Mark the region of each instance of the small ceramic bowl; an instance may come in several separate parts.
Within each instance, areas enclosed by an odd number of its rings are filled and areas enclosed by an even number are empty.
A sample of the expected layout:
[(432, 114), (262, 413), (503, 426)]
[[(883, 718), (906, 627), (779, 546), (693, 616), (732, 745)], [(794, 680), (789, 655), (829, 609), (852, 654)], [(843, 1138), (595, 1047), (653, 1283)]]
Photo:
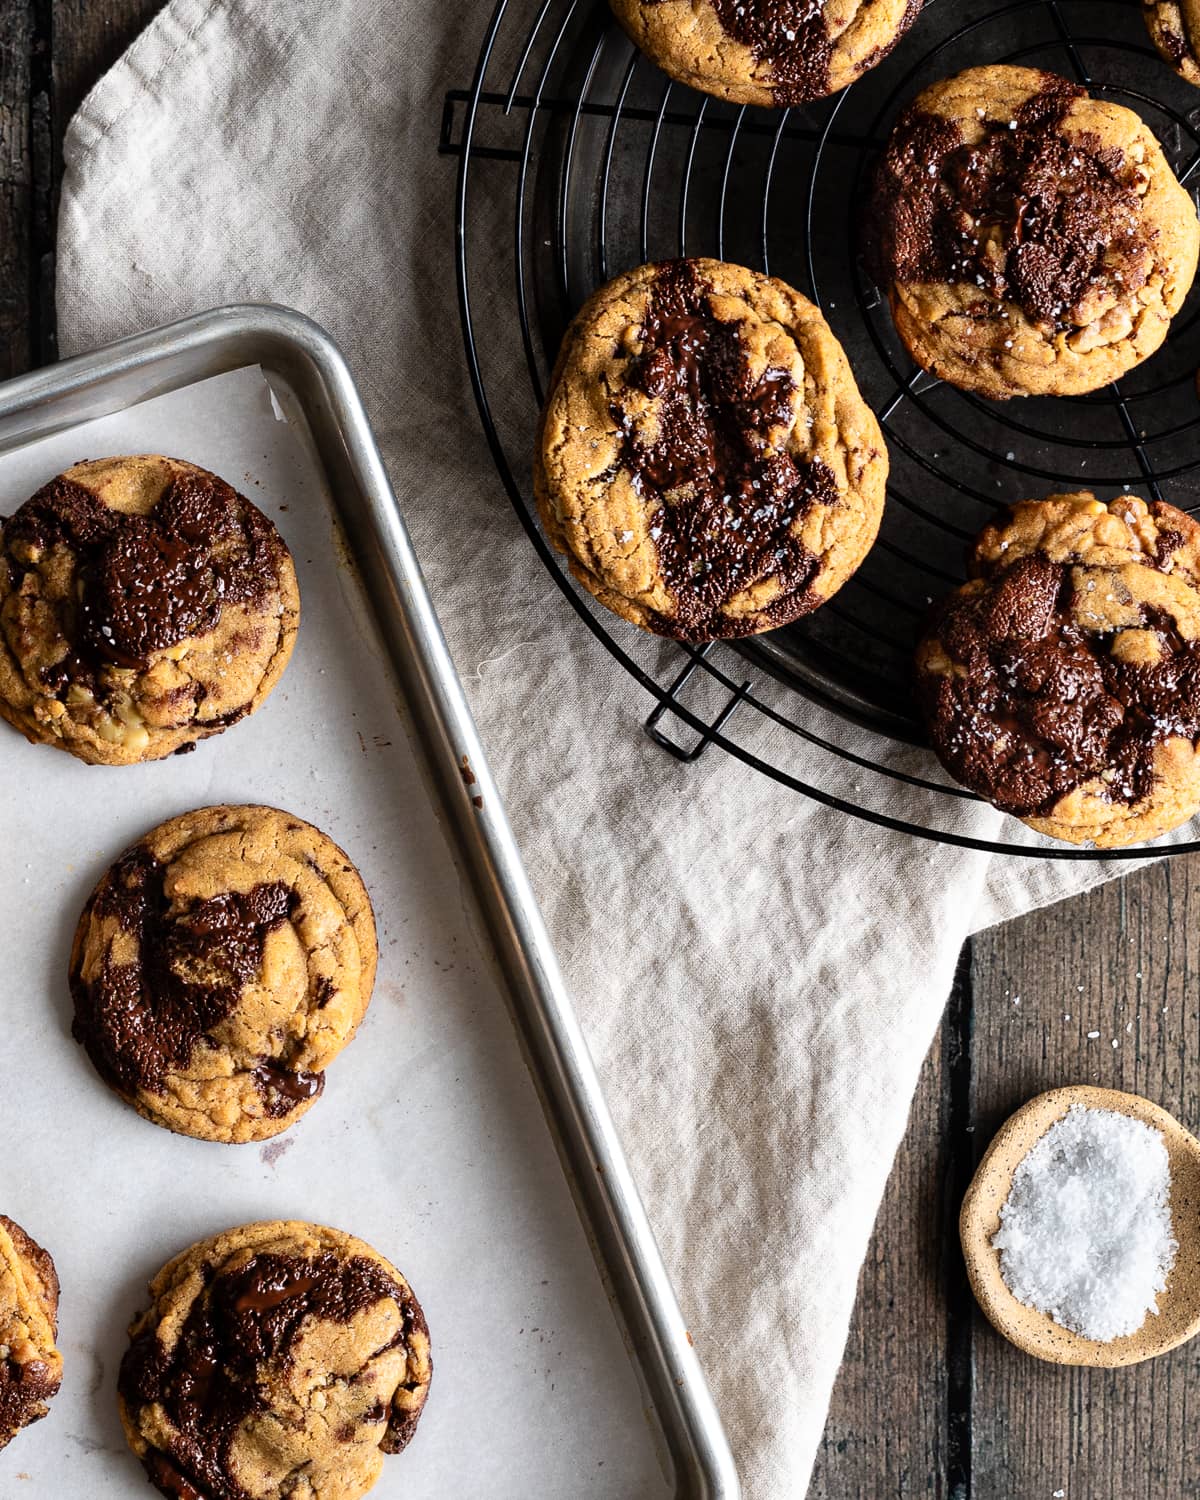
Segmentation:
[[(960, 1216), (960, 1235), (971, 1287), (981, 1307), (995, 1328), (1017, 1347), (1038, 1358), (1060, 1364), (1102, 1367), (1126, 1366), (1155, 1357), (1191, 1339), (1200, 1329), (1200, 1142), (1162, 1108), (1137, 1095), (1087, 1086), (1059, 1088), (1035, 1097), (1008, 1119), (988, 1148), (966, 1193)], [(1135, 1333), (1107, 1342), (1090, 1340), (1059, 1325), (1052, 1318), (1019, 1302), (1007, 1288), (1000, 1271), (1000, 1254), (990, 1243), (1000, 1227), (1000, 1210), (1009, 1196), (1015, 1171), (1030, 1149), (1074, 1104), (1111, 1111), (1140, 1120), (1162, 1132), (1170, 1163), (1170, 1215), (1179, 1249), (1164, 1291), (1157, 1298), (1158, 1308)]]

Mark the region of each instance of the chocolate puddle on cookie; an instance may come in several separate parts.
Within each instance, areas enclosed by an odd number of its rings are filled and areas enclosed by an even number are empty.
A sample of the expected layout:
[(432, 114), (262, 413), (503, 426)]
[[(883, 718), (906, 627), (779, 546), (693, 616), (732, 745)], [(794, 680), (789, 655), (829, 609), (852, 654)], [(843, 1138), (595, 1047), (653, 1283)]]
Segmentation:
[[(267, 935), (295, 915), (298, 897), (281, 882), (261, 883), (244, 893), (221, 893), (171, 915), (165, 891), (165, 867), (139, 847), (122, 856), (84, 914), (83, 922), (112, 916), (137, 944), (134, 961), (117, 965), (108, 953), (99, 976), (89, 985), (74, 971), (70, 982), (76, 1010), (73, 1031), (103, 1078), (119, 1092), (132, 1097), (140, 1090), (163, 1093), (168, 1075), (186, 1068), (196, 1047), (234, 1011), (243, 992), (260, 974)], [(262, 1057), (251, 1073), (269, 1115), (278, 1119), (291, 1111), (295, 1103), (315, 1097), (323, 1086), (323, 1074), (291, 1072), (277, 1059)]]
[(969, 147), (956, 123), (909, 107), (897, 123), (877, 170), (867, 248), (873, 276), (881, 285), (929, 283), (977, 285), (980, 302), (968, 311), (975, 317), (1000, 317), (1004, 301), (1016, 303), (1030, 320), (1048, 331), (1062, 332), (1093, 321), (1083, 306), (1089, 292), (1099, 288), (1132, 298), (1148, 278), (1148, 243), (1141, 229), (1141, 200), (1131, 180), (1135, 171), (1118, 147), (1102, 148), (1096, 136), (1080, 132), (1068, 140), (1060, 133), (1066, 112), (1085, 91), (1066, 80), (1045, 73), (1043, 87), (1020, 106), (1011, 122), (979, 120), (984, 139)]
[[(675, 261), (658, 267), (641, 337), (641, 351), (633, 357), (628, 382), (653, 400), (658, 435), (652, 445), (640, 441), (627, 414), (617, 405), (611, 413), (626, 435), (621, 459), (641, 497), (661, 500), (649, 523), (662, 573), (675, 601), (675, 614), (654, 616), (654, 628), (660, 633), (695, 642), (739, 633), (739, 622), (721, 612), (730, 599), (757, 582), (774, 579), (781, 590), (773, 609), (790, 620), (821, 602), (815, 595), (805, 600), (820, 564), (793, 533), (794, 524), (813, 503), (831, 507), (839, 501), (835, 476), (820, 460), (805, 461), (770, 446), (769, 428), (791, 423), (794, 385), (789, 372), (773, 368), (752, 382), (736, 323), (722, 323), (711, 314), (709, 289), (687, 261)], [(746, 630), (762, 629), (757, 619), (746, 624)]]
[(3, 551), (15, 594), (52, 548), (65, 547), (72, 553), (82, 596), (58, 607), (58, 625), (68, 645), (67, 655), (41, 673), (46, 686), (61, 696), (72, 682), (96, 692), (104, 668), (145, 669), (156, 652), (211, 631), (227, 605), (262, 605), (278, 585), (282, 543), (269, 522), (228, 485), (211, 474), (178, 474), (151, 513), (135, 515), (113, 510), (79, 484), (60, 477), (42, 488), (3, 524)]
[[(165, 1348), (152, 1325), (135, 1338), (121, 1361), (117, 1387), (135, 1426), (142, 1408), (160, 1406), (171, 1428), (169, 1452), (150, 1448), (143, 1459), (147, 1474), (162, 1492), (179, 1500), (251, 1500), (231, 1470), (230, 1452), (243, 1422), (270, 1409), (263, 1388), (265, 1375), (285, 1373), (293, 1361), (295, 1348), (309, 1320), (347, 1324), (359, 1313), (383, 1299), (394, 1300), (401, 1312), (401, 1327), (389, 1347), (406, 1348), (413, 1329), (424, 1324), (411, 1296), (375, 1261), (359, 1255), (346, 1260), (328, 1252), (309, 1258), (260, 1253), (232, 1270), (208, 1268), (205, 1286), (192, 1305), (173, 1345)], [(387, 1415), (371, 1407), (361, 1421), (375, 1425)]]
[(1184, 641), (1170, 615), (1143, 607), (1138, 628), (1155, 632), (1160, 658), (1156, 664), (1121, 661), (1110, 651), (1117, 631), (1085, 631), (1070, 615), (1075, 588), (1070, 568), (1037, 554), (1019, 561), (1001, 575), (992, 590), (968, 598), (956, 594), (935, 609), (930, 629), (962, 672), (922, 678), (919, 687), (939, 755), (955, 777), (1005, 811), (1023, 817), (1048, 815), (1063, 796), (1086, 782), (1101, 778), (1109, 800), (1138, 804), (1150, 791), (1155, 780), (1154, 749), (1171, 736), (1200, 737), (1200, 643)]
[(325, 1073), (285, 1069), (269, 1058), (263, 1058), (252, 1071), (254, 1083), (263, 1099), (266, 1113), (273, 1118), (282, 1118), (291, 1112), (296, 1103), (314, 1099), (324, 1091)]

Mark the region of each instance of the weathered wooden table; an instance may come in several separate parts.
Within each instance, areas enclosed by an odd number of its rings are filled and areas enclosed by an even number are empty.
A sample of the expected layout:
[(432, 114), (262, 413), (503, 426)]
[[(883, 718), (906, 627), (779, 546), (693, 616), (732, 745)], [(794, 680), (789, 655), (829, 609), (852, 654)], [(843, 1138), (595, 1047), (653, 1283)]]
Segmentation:
[(1091, 893), (980, 936), (964, 956), (954, 997), (930, 1055), (860, 1284), (859, 1302), (824, 1441), (813, 1497), (943, 1495), (952, 1500), (1049, 1500), (1059, 1490), (1072, 1500), (1173, 1500), (1200, 1494), (1200, 1439), (1191, 1428), (1200, 1396), (1200, 1345), (1194, 1343), (1129, 1371), (1064, 1370), (1027, 1359), (999, 1338), (976, 1310), (966, 1283), (954, 1233), (958, 1206), (975, 1161), (1004, 1117), (1029, 1096), (1058, 1084), (1085, 1081), (1145, 1094), (1194, 1127), (1200, 1120), (1200, 1002), (1194, 981), (1200, 969), (1200, 935), (1190, 923), (1200, 912), (1200, 857), (1156, 865)]
[[(1004, 1117), (1034, 1092), (1082, 1080), (1144, 1093), (1193, 1126), (1200, 1125), (1200, 997), (1192, 979), (1200, 970), (1200, 856), (1155, 866), (1092, 894), (981, 936), (966, 951), (945, 1020), (927, 1062), (861, 1281), (859, 1301), (817, 1468), (811, 1500), (872, 1500), (923, 1495), (969, 1500), (1176, 1500), (1200, 1493), (1200, 1443), (1188, 1420), (1200, 1411), (1200, 1341), (1132, 1371), (1064, 1371), (1029, 1360), (1005, 1344), (981, 1318), (966, 1286), (955, 1230), (959, 1202), (977, 1156)], [(85, 92), (158, 8), (159, 0), (0, 0), (0, 379), (54, 359), (54, 232), (63, 129)]]

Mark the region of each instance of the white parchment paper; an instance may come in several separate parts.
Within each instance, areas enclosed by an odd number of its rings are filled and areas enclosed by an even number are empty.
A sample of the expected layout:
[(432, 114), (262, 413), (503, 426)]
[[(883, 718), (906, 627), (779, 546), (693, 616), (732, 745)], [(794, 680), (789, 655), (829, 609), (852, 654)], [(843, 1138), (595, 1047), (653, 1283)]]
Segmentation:
[[(297, 1217), (340, 1226), (368, 1240), (407, 1274), (430, 1320), (435, 1370), (427, 1411), (409, 1451), (386, 1462), (375, 1496), (648, 1498), (668, 1494), (636, 1380), (587, 1249), (501, 997), (477, 948), (476, 927), (425, 793), (371, 620), (336, 535), (324, 483), (296, 429), (279, 419), (259, 371), (219, 377), (0, 457), (0, 514), (73, 461), (116, 452), (166, 452), (213, 469), (264, 508), (292, 547), (301, 581), (302, 623), (296, 651), (279, 687), (260, 712), (186, 756), (136, 768), (91, 768), (0, 725), (0, 954), (3, 1018), (0, 1034), (0, 1207), (53, 1253), (61, 1279), (60, 1336), (66, 1378), (49, 1416), (0, 1452), (0, 1500), (111, 1500), (148, 1494), (147, 1482), (124, 1442), (115, 1408), (116, 1368), (148, 1278), (176, 1251), (222, 1228), (262, 1218)], [(106, 1089), (71, 1036), (66, 964), (76, 918), (95, 881), (118, 852), (163, 818), (210, 802), (271, 802), (319, 825), (354, 857), (374, 898), (382, 958), (373, 1002), (357, 1038), (328, 1071), (325, 1094), (297, 1127), (266, 1145), (222, 1146), (177, 1137), (143, 1121)]]

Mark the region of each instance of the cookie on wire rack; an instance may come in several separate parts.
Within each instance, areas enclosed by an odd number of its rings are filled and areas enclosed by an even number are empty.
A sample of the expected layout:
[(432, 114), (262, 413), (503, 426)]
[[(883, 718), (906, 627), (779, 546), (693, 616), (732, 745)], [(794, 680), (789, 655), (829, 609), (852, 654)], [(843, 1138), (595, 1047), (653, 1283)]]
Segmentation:
[(934, 607), (917, 654), (917, 692), (934, 750), (955, 779), (1050, 838), (1111, 848), (1149, 840), (1176, 828), (1200, 811), (1200, 525), (1172, 506), (1127, 495), (1107, 504), (1082, 491), (1019, 504), (979, 536), (971, 556), (972, 579)]
[(1143, 0), (1143, 14), (1150, 37), (1160, 54), (1183, 79), (1195, 85), (1200, 85), (1200, 0)]
[(535, 452), (535, 493), (543, 525), (581, 583), (606, 607), (647, 631), (691, 642), (750, 635), (786, 624), (817, 608), (852, 576), (875, 540), (883, 510), (888, 462), (878, 422), (860, 395), (845, 354), (819, 310), (785, 283), (742, 267), (706, 258), (642, 265), (604, 286), (588, 301), (567, 332), (550, 385)]
[(787, 107), (818, 99), (844, 89), (887, 55), (920, 14), (921, 0), (724, 0), (610, 0), (616, 16), (637, 46), (672, 78), (699, 91), (740, 104)]
[(1191, 288), (1200, 249), (1200, 225), (1192, 198), (1178, 182), (1152, 132), (1132, 110), (1090, 97), (1073, 82), (1034, 69), (996, 65), (974, 68), (926, 88), (902, 113), (879, 161), (867, 214), (866, 250), (875, 280), (887, 295), (897, 332), (913, 359), (927, 371), (961, 388), (999, 399), (1022, 395), (1077, 395), (1101, 389), (1155, 352)]

